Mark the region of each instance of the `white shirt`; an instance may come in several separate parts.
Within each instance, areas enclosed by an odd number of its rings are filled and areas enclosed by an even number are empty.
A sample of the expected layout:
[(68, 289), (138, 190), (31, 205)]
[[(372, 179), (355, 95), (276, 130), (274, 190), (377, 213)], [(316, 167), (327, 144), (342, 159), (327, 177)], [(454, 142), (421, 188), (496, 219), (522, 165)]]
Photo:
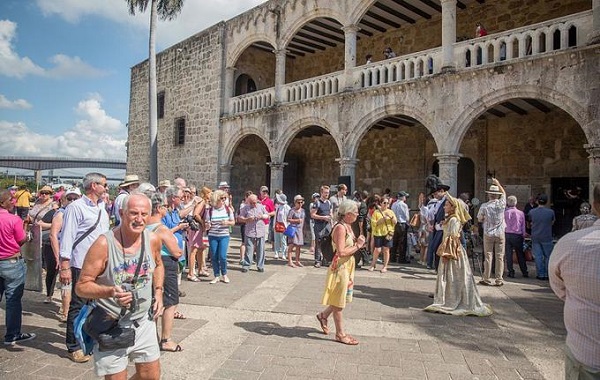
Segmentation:
[(393, 204), (391, 208), (392, 210), (395, 214), (398, 221), (398, 223), (407, 223), (407, 222), (409, 218), (409, 211), (408, 207), (404, 201), (400, 200), (398, 200)]
[[(81, 269), (86, 255), (93, 242), (101, 235), (109, 230), (109, 217), (102, 202), (95, 204), (85, 195), (66, 207), (63, 218), (63, 223), (60, 236), (60, 250), (59, 254), (61, 258), (70, 260), (70, 266)], [(87, 231), (95, 224), (98, 219), (98, 213), (100, 213), (100, 219), (95, 229), (78, 244), (73, 251), (72, 248), (75, 242)]]

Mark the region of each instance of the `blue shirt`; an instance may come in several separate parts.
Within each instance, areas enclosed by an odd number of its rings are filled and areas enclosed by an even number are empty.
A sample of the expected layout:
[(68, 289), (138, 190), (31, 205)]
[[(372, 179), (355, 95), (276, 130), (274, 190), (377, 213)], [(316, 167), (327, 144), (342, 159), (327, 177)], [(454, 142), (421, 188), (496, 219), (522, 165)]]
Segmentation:
[(532, 241), (543, 242), (550, 242), (553, 240), (552, 233), (552, 226), (555, 219), (555, 215), (553, 210), (549, 208), (543, 207), (538, 207), (529, 211), (528, 217), (531, 222), (531, 237)]
[[(61, 258), (71, 260), (70, 266), (81, 269), (86, 255), (93, 242), (101, 235), (105, 233), (109, 230), (109, 217), (102, 202), (96, 204), (85, 195), (67, 206), (64, 213), (62, 229), (60, 235), (60, 250), (59, 254)], [(89, 230), (97, 221), (100, 212), (100, 219), (97, 226), (73, 249), (72, 248), (75, 242)]]
[[(162, 224), (166, 226), (167, 228), (171, 229), (177, 226), (181, 221), (178, 210), (174, 210), (172, 211), (168, 211), (166, 215), (161, 219)], [(184, 249), (184, 230), (179, 230), (173, 233), (177, 239), (179, 248)]]

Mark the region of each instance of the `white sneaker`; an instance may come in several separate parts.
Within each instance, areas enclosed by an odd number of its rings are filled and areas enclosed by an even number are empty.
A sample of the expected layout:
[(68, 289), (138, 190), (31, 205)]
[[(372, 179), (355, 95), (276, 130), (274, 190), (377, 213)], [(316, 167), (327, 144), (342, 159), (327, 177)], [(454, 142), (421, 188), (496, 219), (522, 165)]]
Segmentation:
[(214, 279), (209, 282), (209, 284), (215, 284), (219, 282), (220, 280), (220, 278), (219, 277), (215, 277)]
[(226, 276), (228, 275), (224, 275), (222, 278), (222, 282), (226, 283), (230, 283), (230, 281), (228, 277)]

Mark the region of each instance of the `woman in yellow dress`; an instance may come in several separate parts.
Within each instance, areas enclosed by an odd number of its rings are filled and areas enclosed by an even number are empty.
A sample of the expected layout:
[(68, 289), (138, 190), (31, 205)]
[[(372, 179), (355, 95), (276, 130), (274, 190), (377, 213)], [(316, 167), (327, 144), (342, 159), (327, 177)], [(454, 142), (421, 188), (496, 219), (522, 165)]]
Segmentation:
[(346, 334), (343, 329), (342, 312), (348, 302), (352, 302), (355, 266), (354, 254), (365, 245), (365, 238), (362, 234), (356, 238), (352, 230), (351, 225), (358, 217), (358, 206), (356, 202), (349, 200), (343, 200), (338, 209), (338, 221), (332, 231), (332, 242), (335, 254), (331, 264), (328, 269), (325, 289), (321, 304), (328, 306), (316, 316), (325, 335), (329, 334), (329, 329), (327, 323), (329, 317), (332, 313), (336, 331), (335, 341), (350, 345), (357, 345), (358, 341), (351, 336)]
[(461, 243), (460, 238), (463, 224), (471, 218), (462, 203), (457, 199), (447, 195), (444, 210), (446, 215), (443, 225), (443, 238), (437, 253), (441, 257), (437, 275), (436, 288), (433, 304), (425, 308), (425, 311), (456, 315), (490, 316), (493, 312), (491, 306), (482, 302), (476, 286), (465, 250)]

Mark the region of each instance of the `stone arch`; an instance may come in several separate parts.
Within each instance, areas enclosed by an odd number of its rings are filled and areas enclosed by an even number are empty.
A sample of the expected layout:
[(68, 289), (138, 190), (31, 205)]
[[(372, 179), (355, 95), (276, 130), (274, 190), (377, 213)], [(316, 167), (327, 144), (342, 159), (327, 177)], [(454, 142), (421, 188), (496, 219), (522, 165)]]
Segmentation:
[(569, 96), (550, 88), (528, 85), (516, 85), (504, 88), (496, 89), (482, 96), (470, 105), (464, 107), (465, 111), (460, 114), (451, 125), (453, 125), (445, 137), (444, 144), (439, 146), (441, 151), (448, 152), (458, 152), (462, 141), (464, 137), (474, 120), (475, 120), (487, 110), (491, 108), (495, 105), (514, 98), (527, 98), (540, 99), (552, 104), (563, 110), (573, 118), (580, 126), (589, 142), (597, 140), (598, 131), (594, 130), (592, 120), (585, 108), (575, 100)]
[(335, 20), (341, 24), (341, 25), (345, 25), (345, 17), (335, 9), (323, 7), (321, 7), (302, 14), (298, 19), (294, 20), (291, 24), (286, 26), (285, 28), (287, 32), (281, 36), (281, 46), (286, 47), (298, 31), (307, 23), (314, 19), (319, 18), (330, 18)]
[(268, 149), (271, 157), (274, 157), (273, 151), (273, 147), (269, 144), (269, 140), (263, 136), (262, 131), (254, 127), (250, 127), (239, 131), (239, 133), (233, 134), (223, 146), (223, 150), (221, 155), (222, 159), (220, 162), (221, 165), (231, 164), (233, 157), (233, 155), (240, 143), (247, 137), (251, 135), (254, 135), (258, 137), (264, 142)]
[(348, 19), (350, 24), (358, 24), (362, 18), (366, 13), (374, 4), (378, 0), (374, 0), (364, 1), (357, 2), (357, 6), (349, 13)]
[(275, 50), (277, 47), (277, 43), (274, 36), (263, 33), (257, 33), (255, 34), (251, 34), (246, 37), (241, 41), (237, 43), (232, 44), (232, 48), (227, 58), (227, 67), (234, 67), (242, 53), (255, 42), (261, 41), (268, 42)]
[(347, 148), (341, 152), (346, 154), (347, 157), (356, 157), (361, 140), (373, 125), (378, 121), (386, 117), (401, 114), (411, 117), (421, 123), (434, 138), (437, 147), (441, 146), (436, 139), (436, 135), (431, 128), (433, 124), (431, 117), (424, 111), (426, 107), (416, 108), (401, 104), (393, 104), (378, 108), (369, 113), (357, 122), (351, 133), (348, 134), (349, 138), (343, 142), (343, 146)]
[(316, 117), (305, 117), (292, 123), (279, 138), (279, 147), (272, 159), (279, 162), (283, 161), (289, 146), (298, 133), (304, 128), (315, 125), (325, 129), (332, 136), (341, 155), (343, 149), (341, 144), (334, 131), (334, 129), (328, 121), (324, 119)]

